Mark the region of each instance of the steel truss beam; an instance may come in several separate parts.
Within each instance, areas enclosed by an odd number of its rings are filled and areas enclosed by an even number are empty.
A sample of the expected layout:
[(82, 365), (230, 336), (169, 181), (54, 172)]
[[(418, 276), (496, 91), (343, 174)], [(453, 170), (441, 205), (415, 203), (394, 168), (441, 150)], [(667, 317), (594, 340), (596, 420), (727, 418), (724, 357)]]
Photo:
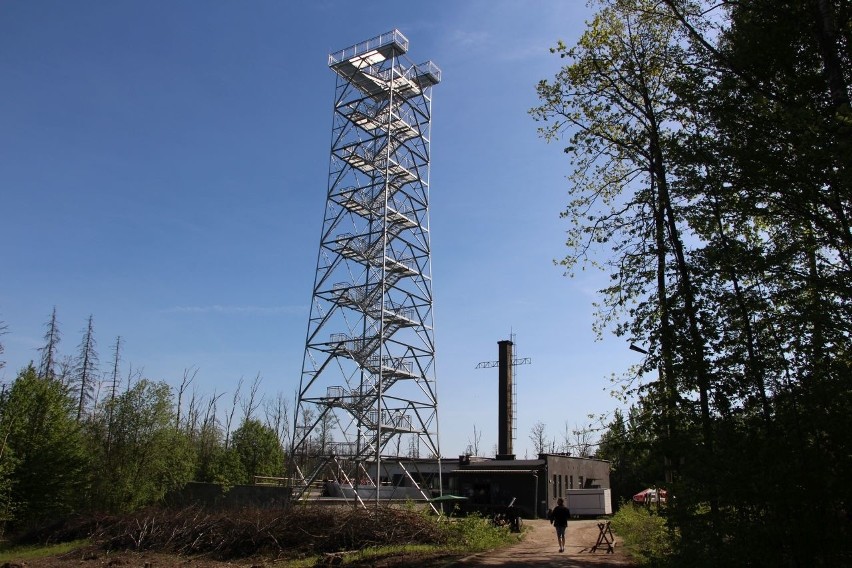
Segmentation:
[(415, 65), (405, 57), (409, 42), (397, 29), (330, 55), (329, 66), (337, 75), (336, 81), (326, 207), (320, 242), (300, 383), (294, 415), (289, 474), (295, 499), (304, 498), (320, 477), (349, 483), (356, 493), (367, 479), (377, 502), (382, 498), (382, 461), (424, 456), (439, 458), (436, 379), (429, 227), (429, 192), (431, 88), (441, 81), (440, 69), (432, 62)]

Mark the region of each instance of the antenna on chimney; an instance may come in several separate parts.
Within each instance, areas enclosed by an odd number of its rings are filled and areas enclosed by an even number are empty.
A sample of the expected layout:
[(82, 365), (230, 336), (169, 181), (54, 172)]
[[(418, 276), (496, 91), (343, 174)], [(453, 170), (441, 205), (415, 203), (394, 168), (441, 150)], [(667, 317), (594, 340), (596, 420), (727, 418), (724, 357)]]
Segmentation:
[(513, 353), (514, 339), (515, 335), (510, 333), (511, 340), (498, 341), (498, 361), (487, 361), (478, 363), (475, 368), (478, 369), (498, 367), (498, 452), (496, 459), (510, 460), (514, 458), (512, 445), (515, 438), (516, 426), (516, 389), (513, 377), (513, 370), (515, 366), (531, 364), (531, 358), (514, 358)]

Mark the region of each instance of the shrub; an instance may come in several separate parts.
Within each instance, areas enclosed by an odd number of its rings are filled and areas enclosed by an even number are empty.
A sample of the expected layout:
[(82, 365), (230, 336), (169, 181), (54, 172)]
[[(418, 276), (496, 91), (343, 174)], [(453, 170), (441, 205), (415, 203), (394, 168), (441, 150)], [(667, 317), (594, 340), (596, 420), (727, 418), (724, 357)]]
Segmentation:
[(465, 517), (449, 519), (449, 522), (439, 521), (444, 526), (447, 537), (447, 544), (452, 547), (472, 551), (482, 551), (498, 547), (513, 541), (516, 537), (510, 532), (508, 527), (496, 527), (486, 518), (478, 514), (472, 514)]
[(623, 539), (625, 547), (632, 558), (642, 566), (665, 566), (672, 553), (672, 547), (674, 536), (668, 526), (665, 517), (646, 507), (632, 505), (628, 503), (622, 503), (617, 513), (612, 518), (612, 529)]

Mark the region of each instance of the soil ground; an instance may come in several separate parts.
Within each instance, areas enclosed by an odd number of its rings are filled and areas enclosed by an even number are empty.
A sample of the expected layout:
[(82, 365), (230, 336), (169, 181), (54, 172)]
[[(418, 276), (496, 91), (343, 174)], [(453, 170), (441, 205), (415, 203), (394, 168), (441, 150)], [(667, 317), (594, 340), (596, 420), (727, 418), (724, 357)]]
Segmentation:
[(545, 520), (529, 520), (524, 523), (530, 530), (526, 531), (525, 538), (519, 544), (506, 548), (476, 555), (460, 560), (455, 566), (487, 566), (520, 567), (528, 566), (549, 567), (594, 568), (608, 566), (628, 567), (632, 565), (623, 548), (619, 546), (617, 537), (613, 553), (607, 553), (605, 547), (592, 552), (599, 535), (598, 520), (575, 520), (569, 521), (566, 537), (566, 545), (564, 554), (559, 552), (554, 528)]
[[(605, 549), (591, 551), (599, 535), (598, 520), (570, 520), (566, 536), (566, 549), (564, 553), (559, 552), (553, 527), (545, 520), (526, 520), (524, 538), (520, 543), (501, 549), (468, 556), (439, 554), (418, 556), (394, 557), (374, 560), (365, 566), (381, 567), (385, 568), (408, 566), (435, 568), (486, 566), (517, 567), (531, 566), (542, 567), (595, 568), (610, 566), (617, 567), (628, 567), (632, 565), (616, 538), (614, 553), (607, 553)], [(265, 568), (285, 564), (269, 558), (245, 558), (228, 562), (199, 557), (190, 558), (158, 553), (137, 553), (129, 552), (107, 553), (95, 548), (85, 548), (60, 556), (4, 563), (0, 568), (100, 568), (104, 567), (127, 568), (167, 568), (171, 567), (202, 568), (244, 567)]]

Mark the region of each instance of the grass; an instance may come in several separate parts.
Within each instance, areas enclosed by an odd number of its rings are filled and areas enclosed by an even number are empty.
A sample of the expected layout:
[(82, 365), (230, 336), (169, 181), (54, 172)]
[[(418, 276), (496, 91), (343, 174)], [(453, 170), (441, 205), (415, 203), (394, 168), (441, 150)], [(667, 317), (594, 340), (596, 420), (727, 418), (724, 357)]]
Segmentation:
[[(343, 562), (344, 565), (373, 565), (375, 561), (395, 558), (400, 560), (400, 565), (413, 565), (412, 559), (447, 555), (453, 552), (437, 545), (397, 545), (390, 546), (373, 547), (345, 554)], [(313, 563), (305, 564), (305, 566), (316, 566), (316, 558)], [(288, 565), (288, 568), (302, 568), (297, 565), (292, 566)], [(416, 564), (423, 564), (421, 561)]]
[(0, 545), (0, 563), (14, 561), (23, 561), (65, 554), (90, 543), (86, 540), (79, 540), (54, 544), (42, 545), (20, 546), (10, 546)]

